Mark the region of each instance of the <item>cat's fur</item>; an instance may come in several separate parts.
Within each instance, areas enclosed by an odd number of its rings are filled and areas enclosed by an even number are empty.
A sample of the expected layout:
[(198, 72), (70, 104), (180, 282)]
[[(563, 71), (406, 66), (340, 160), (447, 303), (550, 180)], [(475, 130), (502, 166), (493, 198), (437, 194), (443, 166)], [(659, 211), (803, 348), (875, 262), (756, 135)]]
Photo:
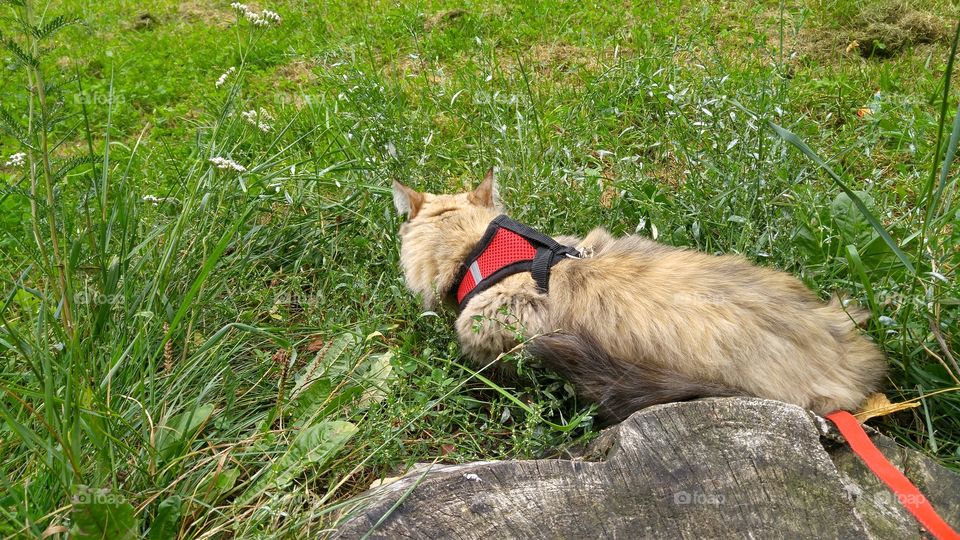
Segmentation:
[[(856, 323), (864, 316), (859, 309), (845, 311), (839, 302), (823, 303), (793, 275), (753, 265), (739, 256), (718, 256), (663, 245), (639, 236), (615, 238), (599, 227), (582, 238), (556, 237), (559, 242), (576, 246), (586, 257), (562, 262), (552, 268), (548, 294), (539, 293), (530, 273), (515, 274), (470, 299), (456, 321), (456, 331), (466, 356), (483, 366), (517, 345), (517, 329), (532, 340), (531, 352), (551, 368), (570, 380), (582, 395), (597, 402), (607, 420), (620, 420), (639, 408), (659, 403), (709, 396), (744, 394), (791, 402), (823, 414), (838, 409), (854, 409), (879, 386), (886, 369), (885, 359), (875, 345), (857, 332)], [(426, 306), (434, 306), (453, 286), (460, 266), (499, 211), (496, 181), (491, 174), (473, 192), (445, 195), (421, 193), (395, 182), (393, 190), (397, 210), (409, 216), (400, 229), (402, 266), (409, 290), (422, 296)]]

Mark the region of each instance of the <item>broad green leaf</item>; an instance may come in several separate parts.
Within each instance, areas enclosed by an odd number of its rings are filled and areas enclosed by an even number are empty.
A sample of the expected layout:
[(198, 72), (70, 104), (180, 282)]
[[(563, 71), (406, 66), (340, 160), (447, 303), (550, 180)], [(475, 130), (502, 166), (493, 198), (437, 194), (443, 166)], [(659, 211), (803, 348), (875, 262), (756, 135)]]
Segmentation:
[[(335, 370), (338, 374), (344, 372), (343, 365), (347, 363), (341, 359), (347, 351), (353, 351), (357, 345), (357, 337), (350, 333), (345, 333), (340, 335), (328, 346), (318, 351), (316, 355), (300, 372), (295, 379), (294, 387), (290, 399), (294, 399), (317, 379), (325, 376), (332, 375)], [(338, 368), (331, 371), (331, 366), (338, 364)]]
[(182, 509), (182, 498), (178, 495), (172, 495), (165, 499), (160, 503), (155, 517), (150, 527), (149, 540), (167, 540), (177, 537)]
[(397, 378), (393, 371), (391, 361), (393, 354), (388, 351), (386, 353), (375, 355), (370, 359), (368, 368), (362, 377), (360, 385), (364, 388), (359, 404), (360, 407), (367, 407), (373, 404), (382, 402), (388, 394), (390, 383)]
[[(839, 228), (845, 240), (858, 246), (865, 245), (873, 235), (874, 231), (865, 217), (847, 193), (841, 191), (830, 204), (832, 218)], [(874, 200), (868, 193), (861, 191), (854, 191), (855, 195), (859, 197), (868, 208), (874, 208)]]
[(203, 479), (200, 483), (196, 492), (198, 497), (202, 500), (211, 505), (216, 504), (219, 500), (233, 489), (241, 472), (239, 468), (227, 468), (220, 471), (215, 471)]
[(321, 468), (340, 451), (350, 438), (359, 430), (354, 424), (344, 421), (326, 421), (306, 428), (299, 433), (287, 452), (273, 465), (274, 479), (276, 486), (280, 488), (284, 487), (301, 474), (309, 467)]
[(327, 401), (333, 386), (329, 379), (321, 378), (308, 383), (301, 391), (292, 397), (285, 411), (286, 414), (297, 420), (304, 420), (308, 418)]
[(138, 523), (135, 517), (133, 506), (122, 496), (107, 489), (94, 489), (80, 485), (74, 495), (71, 516), (72, 525), (71, 532), (71, 538), (78, 540), (122, 540), (138, 538)]
[(362, 395), (363, 390), (360, 386), (352, 385), (348, 385), (344, 387), (341, 387), (337, 393), (322, 401), (312, 403), (310, 408), (293, 411), (300, 416), (292, 416), (293, 423), (294, 427), (301, 429), (313, 425), (316, 421), (326, 418), (339, 416), (338, 411), (346, 405), (350, 404)]
[(159, 428), (156, 440), (156, 448), (161, 460), (165, 461), (176, 455), (186, 441), (190, 439), (195, 433), (210, 417), (214, 409), (213, 404), (205, 404), (192, 411), (187, 411), (174, 416), (163, 426)]
[(338, 336), (322, 356), (322, 366), (324, 371), (324, 375), (331, 378), (342, 375), (350, 371), (352, 367), (351, 361), (354, 353), (359, 345), (357, 337), (351, 333), (345, 333)]
[[(318, 352), (314, 359), (307, 364), (296, 377), (287, 408), (285, 412), (302, 425), (319, 416), (317, 411), (325, 404), (329, 404), (328, 399), (335, 384), (332, 378), (349, 373), (353, 367), (351, 361), (358, 346), (357, 336), (350, 333), (344, 333), (335, 338), (331, 344)], [(350, 400), (359, 390), (354, 392), (352, 386), (346, 386), (337, 397), (337, 401), (341, 402), (349, 396)]]

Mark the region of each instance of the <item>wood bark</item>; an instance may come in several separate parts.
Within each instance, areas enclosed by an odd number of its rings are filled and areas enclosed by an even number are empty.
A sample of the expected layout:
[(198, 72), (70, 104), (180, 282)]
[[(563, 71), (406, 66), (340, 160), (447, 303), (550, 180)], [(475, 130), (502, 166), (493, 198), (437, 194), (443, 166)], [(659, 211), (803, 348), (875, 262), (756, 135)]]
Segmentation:
[[(452, 538), (477, 539), (504, 538), (874, 538), (922, 538), (923, 532), (915, 520), (841, 441), (832, 424), (805, 409), (779, 402), (752, 398), (725, 398), (663, 405), (641, 411), (603, 433), (580, 459), (485, 462), (434, 466), (371, 490), (356, 500), (335, 535), (344, 538)], [(902, 448), (876, 433), (872, 437), (884, 453), (924, 492), (944, 519), (956, 527), (960, 522), (960, 477), (917, 452)]]

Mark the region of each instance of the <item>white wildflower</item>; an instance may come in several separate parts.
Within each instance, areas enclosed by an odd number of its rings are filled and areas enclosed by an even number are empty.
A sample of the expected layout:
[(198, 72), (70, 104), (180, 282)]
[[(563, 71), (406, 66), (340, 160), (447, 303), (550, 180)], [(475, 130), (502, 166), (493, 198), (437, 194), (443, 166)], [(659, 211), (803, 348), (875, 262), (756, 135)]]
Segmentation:
[(225, 170), (231, 169), (238, 172), (245, 172), (247, 168), (230, 159), (224, 158), (219, 156), (210, 159), (209, 161), (218, 168)]
[(4, 166), (9, 167), (22, 167), (25, 163), (26, 153), (22, 152), (13, 154), (9, 157)]
[(264, 9), (260, 14), (261, 17), (266, 20), (276, 24), (280, 24), (281, 20), (280, 15), (276, 12), (270, 10)]
[(266, 19), (262, 18), (260, 14), (256, 12), (250, 11), (245, 11), (244, 15), (246, 19), (256, 26), (263, 26), (270, 23)]
[(268, 122), (274, 120), (265, 109), (261, 108), (258, 110), (251, 110), (240, 113), (246, 120), (250, 124), (255, 126), (265, 133), (271, 131), (272, 127)]
[(282, 19), (278, 13), (271, 10), (265, 9), (258, 13), (258, 12), (249, 9), (246, 5), (239, 3), (232, 3), (232, 7), (242, 13), (245, 18), (257, 27), (265, 27), (274, 24), (279, 25)]
[(230, 75), (232, 75), (236, 70), (236, 68), (232, 66), (222, 74), (217, 80), (215, 84), (217, 88), (222, 87), (226, 82)]

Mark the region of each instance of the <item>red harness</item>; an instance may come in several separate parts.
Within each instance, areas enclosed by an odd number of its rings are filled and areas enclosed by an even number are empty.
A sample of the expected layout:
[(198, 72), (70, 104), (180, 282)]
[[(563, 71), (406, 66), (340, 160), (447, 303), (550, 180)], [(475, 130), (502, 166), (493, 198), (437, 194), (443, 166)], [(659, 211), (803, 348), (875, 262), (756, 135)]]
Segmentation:
[(473, 296), (494, 285), (507, 276), (522, 272), (531, 272), (539, 290), (544, 293), (548, 292), (550, 268), (559, 262), (568, 258), (581, 258), (580, 252), (574, 248), (560, 244), (548, 236), (532, 228), (514, 221), (505, 215), (500, 215), (491, 222), (481, 239), (462, 265), (450, 292), (461, 310)]

